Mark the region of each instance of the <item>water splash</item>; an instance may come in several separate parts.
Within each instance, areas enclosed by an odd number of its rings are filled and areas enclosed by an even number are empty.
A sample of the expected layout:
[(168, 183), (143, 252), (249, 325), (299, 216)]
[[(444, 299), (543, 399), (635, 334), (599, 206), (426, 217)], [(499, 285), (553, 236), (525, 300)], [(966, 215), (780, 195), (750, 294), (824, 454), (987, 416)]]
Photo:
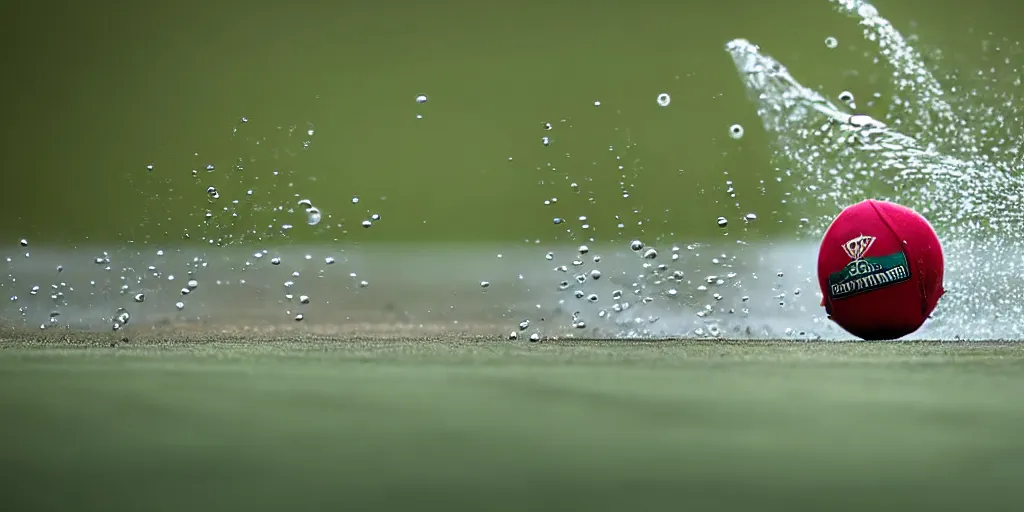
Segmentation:
[[(231, 134), (240, 143), (237, 161), (211, 163), (198, 155), (187, 184), (167, 178), (168, 166), (143, 166), (135, 184), (140, 194), (153, 198), (146, 219), (121, 247), (52, 251), (16, 238), (4, 255), (7, 274), (0, 287), (9, 299), (0, 308), (0, 327), (103, 329), (121, 336), (152, 328), (190, 328), (206, 332), (229, 330), (418, 335), (463, 332), (536, 342), (558, 336), (607, 337), (849, 338), (822, 315), (814, 270), (815, 246), (807, 243), (754, 242), (759, 223), (778, 220), (772, 212), (752, 212), (741, 204), (728, 172), (720, 185), (737, 210), (712, 213), (723, 240), (711, 245), (690, 240), (630, 239), (652, 221), (651, 208), (632, 203), (642, 166), (630, 151), (636, 144), (628, 134), (593, 159), (616, 181), (625, 210), (594, 209), (593, 174), (542, 180), (545, 194), (537, 200), (552, 211), (546, 226), (556, 236), (513, 247), (426, 248), (372, 247), (354, 243), (382, 218), (376, 199), (363, 189), (338, 200), (303, 195), (315, 191), (295, 162), (280, 159), (309, 150), (315, 128), (284, 127), (259, 135), (259, 121), (242, 118)], [(799, 206), (830, 204), (836, 209), (871, 196), (913, 205), (935, 223), (948, 253), (947, 291), (932, 322), (913, 337), (1021, 337), (1024, 260), (1019, 245), (1006, 240), (1020, 229), (1022, 118), (1018, 101), (1021, 73), (1014, 65), (1019, 45), (997, 42), (981, 72), (938, 76), (919, 51), (867, 2), (832, 0), (838, 12), (861, 25), (864, 37), (877, 47), (869, 55), (893, 77), (888, 109), (876, 118), (859, 111), (851, 93), (823, 94), (798, 82), (784, 65), (741, 38), (726, 45), (763, 125), (772, 138), (778, 181), (785, 188), (783, 215), (806, 215)], [(548, 174), (574, 164), (564, 149), (572, 122), (567, 118), (542, 121), (537, 134), (548, 155), (536, 171)], [(831, 218), (806, 216), (794, 223), (806, 234), (818, 235)], [(312, 229), (331, 244), (293, 246), (291, 234)], [(170, 232), (164, 219), (184, 217), (195, 221), (186, 233)], [(743, 137), (750, 125), (723, 126), (721, 136)], [(426, 109), (424, 94), (409, 108)], [(666, 107), (672, 99), (664, 92), (656, 102)], [(590, 111), (602, 102), (587, 100), (582, 105)]]
[[(1014, 128), (1020, 124), (1022, 106), (1015, 101), (1016, 89), (1020, 86), (1019, 69), (1013, 68), (1011, 56), (1020, 53), (1019, 44), (1003, 44), (1009, 52), (1002, 62), (1008, 69), (993, 68), (978, 74), (983, 85), (973, 87), (954, 74), (947, 77), (953, 85), (946, 89), (913, 46), (869, 3), (856, 0), (831, 0), (839, 12), (859, 21), (865, 39), (877, 44), (877, 53), (890, 69), (895, 92), (884, 120), (849, 111), (795, 80), (784, 65), (745, 39), (732, 40), (726, 45), (766, 131), (772, 136), (779, 172), (791, 180), (803, 201), (831, 202), (837, 209), (869, 197), (888, 199), (917, 208), (934, 224), (947, 252), (947, 293), (937, 310), (932, 332), (940, 336), (987, 337), (1020, 335), (1024, 330), (1017, 321), (1024, 290), (1018, 277), (1024, 266), (1014, 235), (1023, 227), (1020, 204), (1024, 181), (1019, 174), (1021, 138)], [(809, 228), (819, 234), (830, 219), (824, 216)]]

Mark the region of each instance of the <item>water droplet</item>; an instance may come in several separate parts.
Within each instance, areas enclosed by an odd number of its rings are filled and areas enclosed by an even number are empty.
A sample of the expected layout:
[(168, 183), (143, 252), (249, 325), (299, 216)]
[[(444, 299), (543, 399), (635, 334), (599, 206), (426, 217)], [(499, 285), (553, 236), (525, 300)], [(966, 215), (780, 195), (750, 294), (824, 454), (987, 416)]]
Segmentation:
[(839, 100), (845, 103), (852, 103), (854, 100), (854, 96), (852, 92), (848, 91), (842, 91), (838, 96)]
[(508, 337), (508, 339), (513, 341), (518, 339), (518, 333), (515, 331), (511, 331)]
[(188, 288), (195, 290), (199, 285), (198, 281), (196, 280), (189, 280), (187, 283)]
[(335, 258), (329, 256), (325, 258), (325, 264), (330, 265), (334, 264), (335, 262)]
[(27, 247), (28, 246), (28, 242), (27, 239), (21, 239), (20, 241), (20, 245), (23, 247)]
[(281, 258), (279, 257), (272, 257), (270, 261), (272, 265), (280, 265), (281, 261)]
[(145, 301), (145, 297), (144, 293), (139, 293), (135, 295), (134, 294), (133, 300), (137, 303), (142, 303)]
[(559, 217), (555, 217), (553, 220), (553, 223), (557, 225), (562, 223), (563, 221), (563, 219)]
[(480, 285), (482, 288), (486, 288), (490, 286), (490, 283), (487, 281), (482, 281), (481, 280)]
[(299, 300), (300, 303), (303, 304), (308, 304), (310, 301), (309, 297), (305, 295), (300, 295)]
[(578, 250), (580, 254), (585, 254), (589, 252), (589, 250), (588, 246), (584, 245), (580, 245), (582, 246), (579, 246)]
[(304, 315), (300, 313), (301, 314), (296, 314), (294, 318), (295, 321), (298, 322), (302, 321), (304, 319)]
[(595, 269), (590, 272), (590, 277), (594, 280), (596, 280), (600, 279), (601, 275), (602, 275), (600, 271)]
[(426, 94), (421, 94), (416, 97), (416, 101), (418, 104), (422, 104), (428, 102), (428, 98)]
[(825, 38), (824, 42), (826, 47), (830, 49), (834, 49), (838, 46), (838, 42), (836, 38), (831, 36)]
[(175, 307), (179, 310), (183, 310), (185, 306), (185, 305), (183, 302), (179, 301), (180, 302), (176, 302)]
[(750, 221), (756, 220), (757, 218), (756, 214), (752, 213), (748, 213), (744, 218), (745, 220), (749, 222)]
[(644, 245), (641, 241), (637, 240), (633, 240), (630, 244), (630, 249), (633, 251), (639, 251), (643, 249)]
[(553, 128), (551, 124), (552, 123), (546, 122), (544, 123), (543, 124), (543, 128), (546, 130), (550, 130)]
[(734, 139), (739, 139), (743, 137), (744, 133), (744, 129), (741, 125), (737, 124), (733, 124), (729, 129), (729, 135)]
[(364, 228), (368, 228), (372, 226), (372, 221), (368, 220), (364, 220), (363, 222), (362, 220), (362, 225)]
[(717, 225), (722, 228), (724, 228), (728, 226), (728, 220), (724, 217), (719, 217), (717, 220)]
[(541, 138), (541, 141), (544, 146), (549, 146), (551, 141), (550, 142), (550, 138), (546, 136), (545, 136)]
[(528, 320), (524, 320), (519, 323), (519, 329), (522, 331), (528, 329), (530, 325), (530, 321)]
[(322, 220), (322, 216), (319, 210), (315, 207), (310, 207), (306, 209), (307, 215), (307, 224), (311, 226), (315, 226)]
[(531, 334), (529, 339), (530, 341), (535, 343), (540, 341), (540, 336), (538, 333), (535, 333)]
[(885, 127), (884, 123), (879, 122), (870, 116), (862, 114), (854, 114), (848, 120), (848, 124), (859, 127), (868, 126), (881, 127)]
[(663, 92), (658, 95), (656, 100), (658, 105), (662, 107), (668, 107), (671, 102), (671, 98), (669, 94)]
[(601, 102), (599, 101), (594, 101), (594, 106), (597, 107), (601, 106)]
[(653, 259), (657, 258), (658, 253), (657, 252), (654, 248), (649, 248), (644, 252), (643, 257), (643, 258), (648, 259)]

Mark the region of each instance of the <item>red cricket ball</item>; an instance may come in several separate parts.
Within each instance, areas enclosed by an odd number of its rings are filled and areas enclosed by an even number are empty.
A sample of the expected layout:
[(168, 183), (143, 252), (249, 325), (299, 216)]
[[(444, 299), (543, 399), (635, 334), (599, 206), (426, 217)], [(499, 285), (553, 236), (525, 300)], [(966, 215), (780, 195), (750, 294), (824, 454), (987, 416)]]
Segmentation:
[(938, 236), (926, 219), (910, 208), (884, 201), (867, 200), (848, 207), (837, 216), (824, 235), (818, 257), (818, 278), (823, 297), (823, 304), (830, 319), (850, 333), (865, 340), (889, 340), (901, 338), (918, 330), (933, 311), (944, 292), (943, 285), (944, 260)]

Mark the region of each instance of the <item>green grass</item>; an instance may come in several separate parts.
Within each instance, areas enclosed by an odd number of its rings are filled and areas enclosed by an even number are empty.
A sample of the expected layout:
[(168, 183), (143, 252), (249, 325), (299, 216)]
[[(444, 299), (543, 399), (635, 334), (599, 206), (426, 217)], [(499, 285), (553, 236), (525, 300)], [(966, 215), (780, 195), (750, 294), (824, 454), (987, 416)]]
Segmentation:
[(231, 340), (163, 343), (151, 340), (111, 347), (81, 337), (62, 341), (0, 340), (0, 465), (4, 480), (3, 510), (588, 510), (1021, 510), (1024, 474), (1024, 344), (682, 343), (445, 341)]

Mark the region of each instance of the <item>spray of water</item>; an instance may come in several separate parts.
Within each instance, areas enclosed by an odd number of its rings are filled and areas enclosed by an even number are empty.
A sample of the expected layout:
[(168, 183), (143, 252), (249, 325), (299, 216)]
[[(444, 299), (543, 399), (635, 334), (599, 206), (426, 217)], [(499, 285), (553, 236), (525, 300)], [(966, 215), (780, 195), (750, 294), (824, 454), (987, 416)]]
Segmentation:
[[(1021, 83), (1019, 69), (1012, 67), (1012, 57), (1020, 53), (1019, 45), (1006, 42), (997, 50), (1004, 56), (997, 67), (978, 73), (975, 84), (953, 75), (947, 77), (952, 86), (946, 87), (924, 63), (921, 54), (870, 3), (856, 0), (832, 0), (836, 10), (860, 23), (865, 39), (877, 45), (877, 53), (889, 68), (895, 92), (884, 120), (850, 111), (798, 82), (781, 63), (747, 40), (736, 39), (726, 45), (766, 131), (773, 137), (778, 170), (793, 179), (803, 199), (836, 204), (837, 209), (872, 196), (906, 204), (919, 210), (934, 223), (947, 252), (947, 291), (929, 332), (936, 337), (1018, 337), (1023, 331), (1018, 320), (1024, 295), (1021, 280), (1022, 261), (1016, 237), (1022, 225), (1020, 202), (1024, 181), (1019, 174), (1022, 139), (1017, 131), (1022, 117), (1015, 95)], [(822, 218), (810, 228), (819, 233), (830, 219)]]
[[(247, 117), (239, 120), (231, 136), (240, 143), (238, 161), (215, 164), (197, 154), (189, 188), (150, 164), (132, 179), (151, 201), (149, 214), (121, 248), (50, 251), (23, 239), (3, 255), (7, 274), (0, 287), (10, 299), (0, 306), (0, 325), (21, 328), (104, 329), (119, 337), (144, 329), (244, 330), (416, 335), (458, 332), (497, 335), (532, 342), (563, 336), (606, 337), (849, 338), (822, 315), (814, 270), (814, 243), (755, 242), (761, 217), (743, 209), (728, 175), (722, 188), (739, 210), (713, 213), (723, 241), (712, 244), (681, 240), (623, 240), (628, 227), (652, 222), (642, 208), (614, 212), (614, 219), (592, 218), (590, 178), (569, 179), (543, 201), (561, 243), (544, 244), (539, 238), (525, 245), (398, 251), (349, 243), (380, 228), (384, 198), (352, 196), (336, 202), (320, 196), (294, 162), (314, 144), (314, 126), (279, 128), (259, 136)], [(946, 292), (933, 320), (914, 337), (1019, 338), (1024, 262), (1016, 234), (1021, 227), (1022, 106), (1018, 104), (1021, 70), (1012, 67), (1021, 48), (1006, 41), (996, 45), (994, 61), (978, 74), (937, 76), (918, 51), (870, 4), (855, 0), (831, 0), (838, 13), (861, 25), (865, 39), (876, 46), (871, 54), (893, 80), (888, 111), (875, 118), (858, 111), (852, 93), (838, 93), (839, 103), (797, 81), (783, 64), (742, 38), (725, 46), (773, 144), (778, 181), (768, 186), (785, 186), (786, 209), (799, 210), (800, 203), (841, 207), (872, 196), (916, 207), (934, 223), (948, 253)], [(629, 201), (640, 167), (630, 153), (633, 143), (627, 135), (625, 145), (611, 145), (603, 165), (611, 165), (623, 200)], [(554, 150), (570, 121), (542, 122), (537, 137), (542, 145)], [(309, 229), (331, 243), (304, 247), (291, 244), (291, 232)], [(801, 234), (815, 239), (831, 218), (800, 218)], [(732, 125), (725, 134), (737, 140), (744, 136), (744, 126)], [(194, 226), (182, 233), (169, 231), (184, 217)], [(655, 99), (664, 108), (672, 100), (665, 92)], [(419, 95), (414, 108), (426, 109), (427, 95)], [(537, 168), (550, 177), (557, 161)], [(841, 44), (830, 36), (824, 43), (831, 49)], [(586, 108), (607, 109), (597, 100)]]

